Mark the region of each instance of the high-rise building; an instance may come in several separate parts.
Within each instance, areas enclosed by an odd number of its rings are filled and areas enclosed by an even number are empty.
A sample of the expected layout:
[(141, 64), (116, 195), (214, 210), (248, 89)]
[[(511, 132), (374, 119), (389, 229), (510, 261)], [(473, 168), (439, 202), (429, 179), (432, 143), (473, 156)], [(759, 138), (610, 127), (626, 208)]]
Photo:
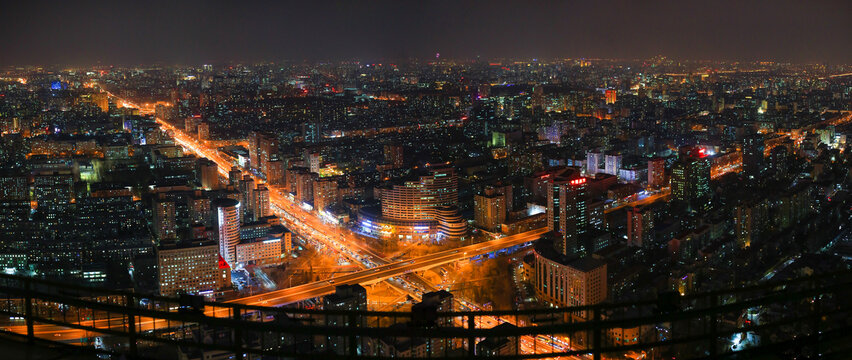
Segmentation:
[(580, 238), (586, 231), (588, 227), (588, 217), (586, 205), (587, 199), (587, 178), (581, 176), (579, 171), (568, 169), (572, 172), (567, 172), (553, 178), (547, 183), (547, 202), (548, 230), (557, 232), (559, 240), (555, 245), (560, 253), (567, 255), (583, 253), (585, 250)]
[(749, 248), (753, 242), (760, 240), (761, 236), (768, 230), (769, 218), (769, 208), (768, 203), (764, 200), (759, 201), (744, 201), (738, 204), (734, 210), (734, 226), (737, 243), (740, 248)]
[(314, 200), (313, 185), (314, 179), (318, 177), (316, 173), (310, 172), (308, 168), (299, 167), (289, 169), (288, 171), (291, 175), (292, 179), (291, 186), (292, 192), (294, 192), (297, 203), (304, 203), (313, 204)]
[(755, 181), (760, 179), (766, 174), (766, 167), (764, 155), (765, 143), (763, 136), (759, 134), (752, 134), (743, 138), (742, 155), (742, 165), (743, 175), (749, 180)]
[(608, 104), (613, 104), (616, 102), (617, 98), (617, 91), (613, 89), (606, 89), (605, 92), (605, 103)]
[(660, 189), (665, 186), (665, 159), (657, 157), (652, 159), (648, 161), (648, 187), (655, 189)]
[(604, 172), (611, 175), (619, 176), (619, 171), (622, 166), (623, 156), (619, 153), (609, 153), (605, 155), (605, 167)]
[(226, 288), (230, 285), (230, 269), (220, 262), (220, 252), (215, 240), (202, 240), (182, 241), (178, 243), (174, 241), (164, 241), (156, 248), (157, 268), (158, 277), (157, 282), (160, 294), (164, 296), (174, 296), (182, 293), (195, 294), (210, 294), (215, 291)]
[(604, 157), (604, 153), (597, 151), (588, 151), (587, 156), (586, 171), (587, 175), (593, 175), (599, 172), (602, 172), (601, 167), (603, 163)]
[(258, 170), (263, 174), (267, 174), (268, 170), (268, 163), (274, 154), (277, 153), (277, 143), (275, 139), (272, 135), (254, 131), (252, 131), (248, 136), (249, 150), (250, 166)]
[(200, 122), (197, 127), (198, 134), (198, 140), (204, 141), (210, 139), (210, 133), (209, 124), (205, 122)]
[(236, 263), (236, 247), (240, 240), (240, 233), (241, 205), (239, 201), (227, 198), (221, 198), (213, 201), (211, 205), (216, 214), (215, 223), (217, 230), (220, 253), (226, 262), (233, 267)]
[(650, 208), (644, 207), (631, 207), (627, 209), (627, 242), (628, 246), (644, 248), (650, 248), (653, 246), (654, 230), (654, 219), (653, 212)]
[(399, 168), (403, 166), (404, 159), (403, 154), (403, 146), (396, 144), (385, 144), (384, 147), (384, 155), (385, 163), (392, 165), (395, 168)]
[(279, 185), (283, 186), (286, 185), (285, 176), (285, 162), (281, 159), (276, 157), (270, 160), (267, 164), (267, 170), (266, 174), (267, 182), (272, 185)]
[(304, 160), (308, 167), (311, 173), (318, 173), (321, 166), (322, 160), (322, 156), (318, 153), (310, 151), (306, 149), (304, 156)]
[(177, 237), (176, 236), (175, 203), (172, 201), (164, 198), (163, 194), (159, 194), (160, 196), (153, 201), (153, 223), (155, 235), (159, 239), (168, 239)]
[(209, 190), (220, 189), (218, 167), (216, 163), (206, 158), (197, 159), (196, 168), (196, 181), (204, 190)]
[(106, 93), (96, 93), (91, 95), (92, 102), (97, 106), (104, 112), (108, 112), (109, 110), (109, 103), (108, 94)]
[(189, 220), (191, 224), (201, 224), (205, 226), (212, 226), (211, 209), (211, 200), (201, 190), (197, 190), (192, 195), (187, 198), (187, 204), (189, 215)]
[(229, 185), (236, 187), (240, 186), (239, 185), (239, 181), (243, 178), (241, 170), (237, 167), (233, 166), (229, 172), (228, 175), (229, 181)]
[(561, 241), (557, 243), (558, 249), (563, 255), (582, 254), (589, 250), (584, 248), (584, 245), (581, 240), (581, 236), (586, 233), (588, 226), (588, 220), (586, 204), (587, 179), (583, 177), (578, 177), (572, 179), (565, 183), (560, 184), (559, 189), (559, 230)]
[(310, 144), (320, 142), (322, 138), (321, 137), (322, 132), (321, 128), (321, 124), (317, 121), (310, 121), (302, 124), (302, 135), (305, 143), (309, 143)]
[[(357, 284), (336, 286), (335, 293), (323, 297), (323, 306), (325, 310), (356, 311), (367, 311), (367, 293), (365, 288)], [(326, 318), (326, 325), (333, 327), (367, 327), (366, 319), (362, 316), (351, 317), (346, 315), (328, 315)], [(346, 346), (349, 341), (348, 337), (340, 336), (332, 336), (327, 339), (331, 351), (339, 355), (344, 355), (348, 347)], [(370, 348), (365, 342), (370, 340), (358, 337), (355, 344), (348, 344), (351, 346), (356, 346), (356, 353), (359, 355), (365, 355), (365, 351)]]
[(505, 222), (507, 213), (506, 195), (501, 194), (497, 194), (495, 190), (492, 188), (485, 190), (484, 194), (479, 194), (474, 196), (474, 223), (479, 227), (491, 231), (499, 230), (500, 226)]
[(269, 190), (265, 184), (258, 184), (254, 192), (255, 202), (255, 217), (258, 219), (268, 216), (272, 215), (270, 204)]
[(244, 175), (242, 179), (239, 182), (240, 201), (242, 205), (242, 218), (247, 222), (255, 219), (256, 211), (256, 199), (254, 193), (255, 187), (255, 183), (253, 179), (250, 175)]
[(336, 180), (327, 178), (320, 178), (313, 181), (313, 207), (319, 211), (325, 210), (329, 206), (333, 205), (337, 203), (338, 195), (338, 184)]
[(689, 155), (683, 155), (672, 165), (671, 186), (672, 199), (678, 201), (687, 205), (689, 209), (696, 211), (705, 211), (709, 209), (710, 205), (710, 186), (711, 168), (709, 160), (705, 156), (698, 154), (693, 154)]

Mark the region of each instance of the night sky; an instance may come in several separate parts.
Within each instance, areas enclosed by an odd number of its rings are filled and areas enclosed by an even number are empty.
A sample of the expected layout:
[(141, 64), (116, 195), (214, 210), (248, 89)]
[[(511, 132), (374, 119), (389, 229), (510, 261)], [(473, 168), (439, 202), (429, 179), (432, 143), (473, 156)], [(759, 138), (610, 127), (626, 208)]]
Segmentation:
[(837, 64), (852, 62), (852, 1), (623, 1), (555, 2), (453, 1), (431, 2), (398, 1), (276, 2), (248, 1), (64, 1), (0, 0), (0, 65), (42, 64), (89, 65), (98, 63), (106, 65), (157, 63), (176, 64), (358, 58), (365, 61), (411, 57), (432, 59), (437, 51), (447, 58), (498, 57), (531, 58), (574, 57), (645, 58), (661, 54), (676, 59), (767, 60)]

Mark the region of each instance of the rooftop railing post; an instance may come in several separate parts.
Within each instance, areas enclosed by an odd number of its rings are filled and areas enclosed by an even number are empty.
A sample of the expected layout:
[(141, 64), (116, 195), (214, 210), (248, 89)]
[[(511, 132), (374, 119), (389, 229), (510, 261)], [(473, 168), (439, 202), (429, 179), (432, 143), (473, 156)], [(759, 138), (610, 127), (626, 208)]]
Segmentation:
[[(710, 317), (710, 338), (709, 349), (710, 359), (717, 359), (717, 334), (718, 312), (714, 311)], [(711, 307), (715, 309), (718, 305), (718, 295), (711, 295)]]
[(235, 360), (243, 360), (243, 349), (241, 327), (238, 322), (241, 320), (241, 309), (234, 306), (232, 315), (235, 322), (233, 329), (233, 341)]
[[(820, 324), (822, 315), (821, 314), (820, 299), (821, 295), (815, 295), (812, 299), (812, 304), (811, 311), (813, 322), (813, 327), (812, 332), (814, 341), (813, 346), (813, 353), (816, 358), (821, 358), (820, 348), (821, 334)], [(817, 289), (818, 287), (817, 280), (813, 279), (810, 282), (810, 289)]]
[(130, 355), (134, 358), (137, 357), (138, 352), (136, 334), (136, 329), (135, 314), (133, 310), (135, 307), (135, 302), (133, 294), (127, 294), (125, 298), (125, 303), (128, 308), (130, 308), (130, 311), (127, 315), (127, 319), (128, 339)]
[(593, 360), (601, 360), (601, 333), (602, 329), (600, 325), (601, 321), (601, 310), (595, 307), (592, 311), (593, 322), (592, 333), (592, 342)]
[[(474, 357), (475, 355), (475, 339), (472, 335), (468, 339), (468, 352), (470, 357)], [(472, 332), (475, 328), (476, 326), (475, 322), (475, 318), (473, 314), (469, 314), (468, 317), (468, 330)]]
[(26, 291), (25, 302), (25, 314), (27, 333), (28, 342), (34, 342), (34, 333), (32, 303), (32, 286), (31, 282), (29, 278), (24, 278), (24, 286)]
[[(353, 357), (357, 355), (357, 343), (356, 338), (354, 330), (353, 333), (349, 337), (349, 349), (348, 354)], [(354, 312), (348, 315), (348, 322), (349, 328), (355, 330), (353, 329), (357, 327), (356, 322), (356, 317)]]

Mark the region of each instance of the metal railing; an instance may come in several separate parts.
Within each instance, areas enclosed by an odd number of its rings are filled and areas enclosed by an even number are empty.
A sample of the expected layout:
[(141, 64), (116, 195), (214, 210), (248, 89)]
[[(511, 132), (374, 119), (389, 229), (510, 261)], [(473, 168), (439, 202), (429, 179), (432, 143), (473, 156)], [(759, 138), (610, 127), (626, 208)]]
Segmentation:
[(493, 357), (507, 359), (528, 359), (566, 357), (597, 359), (654, 358), (752, 358), (763, 353), (782, 358), (801, 356), (820, 358), (846, 358), (852, 348), (852, 296), (852, 272), (845, 271), (719, 291), (685, 295), (665, 293), (653, 300), (618, 304), (512, 311), (473, 311), (439, 312), (429, 310), (410, 312), (345, 311), (274, 308), (211, 302), (189, 304), (179, 299), (77, 286), (65, 283), (0, 274), (0, 312), (10, 318), (0, 320), (0, 330), (8, 336), (24, 337), (33, 344), (67, 345), (107, 355), (123, 355), (129, 358), (159, 358), (162, 351), (181, 352), (191, 359), (220, 356), (237, 359), (302, 358), (414, 358)]

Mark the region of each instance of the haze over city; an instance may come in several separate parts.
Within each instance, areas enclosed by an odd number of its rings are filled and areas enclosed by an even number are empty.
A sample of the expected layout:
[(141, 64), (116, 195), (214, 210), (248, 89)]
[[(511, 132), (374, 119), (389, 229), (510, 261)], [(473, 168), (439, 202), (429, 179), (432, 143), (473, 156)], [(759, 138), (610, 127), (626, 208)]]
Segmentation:
[(173, 64), (240, 62), (362, 59), (368, 61), (431, 57), (438, 52), (449, 58), (560, 58), (571, 57), (636, 59), (662, 55), (681, 60), (750, 60), (829, 63), (848, 63), (852, 58), (852, 49), (845, 45), (852, 41), (847, 18), (852, 6), (848, 1), (675, 1), (537, 2), (521, 4), (509, 1), (415, 2), (382, 1), (360, 2), (312, 1), (308, 2), (276, 1), (239, 2), (215, 1), (151, 1), (143, 4), (127, 1), (4, 1), (1, 14), (0, 65), (49, 64), (73, 65), (104, 64), (120, 65), (154, 63)]

